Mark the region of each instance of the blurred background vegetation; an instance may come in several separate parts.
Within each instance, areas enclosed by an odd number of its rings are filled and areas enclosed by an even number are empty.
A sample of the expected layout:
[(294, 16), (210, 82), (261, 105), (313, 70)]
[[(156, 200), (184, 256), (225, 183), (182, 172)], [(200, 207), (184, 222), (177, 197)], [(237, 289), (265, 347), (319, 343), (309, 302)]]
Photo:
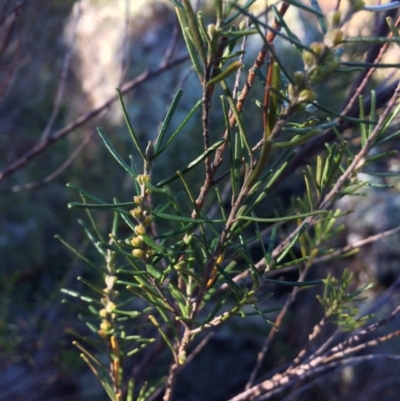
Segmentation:
[[(77, 310), (69, 304), (62, 304), (61, 287), (77, 288), (76, 277), (81, 274), (89, 274), (69, 250), (53, 237), (57, 233), (69, 243), (78, 244), (81, 252), (89, 252), (78, 221), (84, 215), (78, 210), (67, 210), (67, 202), (78, 200), (76, 194), (64, 186), (70, 181), (109, 202), (116, 196), (123, 202), (130, 201), (133, 194), (133, 185), (94, 134), (96, 126), (102, 126), (120, 153), (126, 156), (134, 152), (117, 101), (102, 109), (103, 105), (115, 95), (115, 88), (150, 71), (154, 71), (175, 60), (179, 62), (135, 86), (126, 96), (129, 115), (144, 145), (155, 136), (159, 124), (177, 88), (182, 86), (185, 93), (172, 124), (175, 128), (200, 96), (200, 88), (188, 69), (183, 45), (172, 7), (167, 1), (85, 0), (46, 1), (2, 0), (0, 6), (0, 175), (0, 201), (0, 400), (7, 399), (38, 401), (103, 399), (103, 394), (97, 381), (82, 363), (66, 331), (82, 324), (76, 319)], [(234, 393), (241, 376), (251, 369), (256, 354), (266, 334), (255, 322), (252, 335), (242, 333), (240, 324), (234, 318), (232, 327), (240, 339), (236, 342), (229, 340), (231, 332), (221, 332), (201, 358), (212, 358), (217, 349), (233, 357), (219, 373), (202, 369), (201, 361), (186, 372), (176, 399), (223, 400), (227, 395), (216, 390), (213, 395), (203, 398), (209, 382), (218, 377), (229, 380), (228, 387)], [(201, 142), (199, 118), (194, 118), (187, 126), (178, 146), (165, 156), (165, 165), (155, 165), (154, 176), (165, 177), (165, 170), (175, 171), (197, 155), (197, 142)], [(321, 87), (321, 103), (326, 100), (332, 108), (339, 108), (346, 82), (332, 80), (329, 87)], [(294, 14), (292, 18), (298, 21), (298, 33), (306, 36), (309, 44), (318, 36), (314, 21)], [(99, 108), (101, 112), (53, 143), (53, 137), (78, 119)], [(283, 332), (281, 338), (282, 344), (299, 341), (308, 331), (295, 333)], [(274, 348), (276, 364), (289, 357), (290, 350), (283, 345)], [(28, 162), (20, 159), (36, 149), (39, 143), (45, 144), (45, 150)], [(261, 128), (261, 121), (248, 121), (248, 130), (255, 133)], [(287, 181), (287, 196), (296, 191), (295, 179)], [(98, 218), (106, 230), (110, 215), (98, 213)], [(213, 138), (218, 139), (222, 127), (215, 122)], [(297, 314), (297, 319), (312, 323), (313, 317)], [(315, 394), (321, 393), (320, 400), (331, 399), (318, 387)], [(282, 47), (279, 51), (287, 53), (288, 61), (293, 55), (290, 49)], [(249, 48), (257, 53), (260, 42), (254, 41)], [(201, 182), (203, 178), (194, 171), (190, 177)], [(21, 160), (21, 168), (10, 169), (16, 160)], [(187, 387), (191, 387), (195, 396), (187, 398)], [(300, 59), (289, 62), (294, 71)], [(226, 366), (235, 366), (234, 372), (227, 371)], [(363, 23), (363, 30), (374, 23)], [(191, 377), (198, 377), (195, 387)], [(265, 2), (259, 1), (260, 8), (265, 7)], [(366, 50), (356, 49), (361, 55)], [(248, 107), (256, 107), (253, 101)]]

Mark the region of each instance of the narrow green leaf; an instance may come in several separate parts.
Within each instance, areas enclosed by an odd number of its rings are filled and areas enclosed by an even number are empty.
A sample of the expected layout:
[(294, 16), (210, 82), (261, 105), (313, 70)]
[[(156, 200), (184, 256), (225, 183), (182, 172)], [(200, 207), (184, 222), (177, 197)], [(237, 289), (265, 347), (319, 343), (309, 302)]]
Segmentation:
[(156, 243), (151, 237), (147, 235), (143, 235), (142, 237), (144, 242), (157, 252), (158, 252), (165, 254), (169, 254), (173, 252), (169, 250), (163, 246)]
[(322, 11), (319, 5), (317, 0), (310, 0), (310, 1), (312, 8), (319, 14), (316, 14), (318, 22), (320, 26), (323, 33), (326, 34), (327, 32), (327, 27), (326, 23), (325, 16)]
[[(72, 202), (68, 203), (68, 208), (74, 208), (95, 209), (108, 209), (115, 210), (122, 207), (133, 207), (136, 205), (134, 202), (118, 203), (114, 203), (110, 204), (103, 201), (102, 202), (101, 204), (92, 204), (84, 203)], [(125, 210), (119, 209), (118, 211), (122, 213), (126, 213), (129, 215), (131, 214)]]
[(195, 226), (196, 228), (196, 224), (191, 223), (183, 226), (178, 229), (169, 231), (158, 235), (153, 238), (155, 239), (159, 239), (170, 238), (173, 236), (174, 236), (187, 232), (191, 231)]
[(71, 183), (67, 183), (66, 186), (69, 188), (73, 189), (83, 196), (88, 198), (92, 200), (101, 204), (105, 204), (105, 202), (99, 198), (91, 194), (85, 190)]
[(310, 256), (306, 256), (301, 258), (293, 260), (289, 262), (275, 266), (274, 270), (278, 270), (283, 268), (288, 267), (299, 265), (299, 264), (310, 260)]
[(99, 372), (88, 357), (83, 353), (80, 355), (82, 358), (87, 364), (98, 379), (105, 390), (110, 400), (115, 400), (116, 398), (115, 392), (113, 390), (110, 383), (109, 382), (109, 378), (106, 373)]
[(336, 174), (341, 167), (341, 164), (343, 155), (347, 148), (347, 141), (342, 141), (340, 144), (339, 149), (336, 153), (333, 158), (333, 163), (326, 181), (326, 185), (331, 185), (336, 178)]
[(221, 297), (217, 299), (213, 308), (205, 319), (203, 325), (209, 323), (218, 313), (226, 303), (232, 294), (230, 290), (228, 290), (223, 293)]
[(248, 136), (246, 133), (242, 119), (237, 109), (230, 90), (228, 86), (224, 80), (223, 79), (220, 83), (225, 93), (226, 98), (229, 104), (231, 111), (235, 117), (241, 138), (245, 145), (249, 156), (251, 159), (252, 155), (252, 148), (251, 148)]
[(221, 26), (222, 25), (223, 17), (223, 7), (222, 0), (215, 0), (215, 9), (217, 22), (217, 26)]
[(290, 242), (286, 247), (276, 259), (276, 260), (278, 263), (282, 260), (284, 259), (284, 258), (291, 249), (295, 243), (297, 243), (298, 240), (300, 236), (301, 235), (309, 228), (309, 224), (308, 223), (304, 223), (300, 228), (298, 232), (294, 236)]
[(324, 285), (323, 280), (317, 280), (301, 282), (282, 281), (278, 280), (269, 279), (265, 279), (266, 282), (269, 282), (285, 286), (296, 287), (304, 287), (309, 286)]
[(311, 183), (307, 174), (304, 172), (303, 174), (306, 187), (307, 196), (309, 204), (311, 210), (314, 209), (314, 204), (312, 194)]
[(197, 25), (199, 29), (199, 32), (203, 41), (206, 45), (208, 52), (207, 56), (209, 57), (210, 53), (211, 51), (212, 53), (212, 43), (211, 38), (210, 38), (206, 29), (204, 19), (203, 13), (200, 9), (197, 13)]
[(187, 49), (194, 68), (198, 75), (201, 82), (203, 79), (203, 70), (201, 65), (194, 45), (194, 41), (187, 30), (187, 20), (183, 6), (176, 8), (176, 11), (178, 19)]
[(317, 210), (319, 211), (315, 211), (289, 216), (285, 216), (273, 218), (264, 218), (249, 216), (238, 216), (237, 219), (251, 221), (260, 222), (271, 223), (288, 221), (295, 220), (300, 218), (304, 218), (321, 214), (328, 214), (329, 212), (325, 210)]
[(287, 0), (286, 2), (292, 5), (297, 8), (302, 9), (308, 12), (317, 16), (318, 17), (323, 18), (324, 16), (323, 12), (313, 8), (311, 8), (298, 1), (294, 0)]
[(146, 264), (146, 269), (150, 274), (150, 275), (158, 280), (162, 278), (163, 275), (153, 266), (150, 264)]
[(288, 141), (278, 142), (274, 142), (272, 146), (275, 148), (295, 147), (304, 143), (308, 140), (322, 132), (320, 128), (316, 128), (308, 131), (308, 133), (302, 135), (298, 134), (293, 137)]
[[(386, 21), (392, 34), (395, 38), (399, 38), (400, 40), (400, 36), (399, 31), (396, 26), (392, 18), (387, 16)], [(398, 41), (397, 44), (400, 48), (400, 44)]]
[[(366, 36), (368, 37), (358, 37), (344, 38), (342, 42), (343, 43), (349, 43), (370, 44), (380, 44), (391, 43), (395, 43), (399, 44), (400, 42), (400, 37), (389, 38), (385, 37), (370, 37)], [(342, 64), (349, 65), (360, 65), (362, 66), (366, 64), (358, 63), (344, 63)]]
[(80, 219), (79, 218), (78, 222), (83, 228), (84, 231), (86, 235), (89, 240), (96, 248), (99, 253), (104, 257), (106, 256), (106, 253), (104, 251), (104, 250), (97, 246), (98, 238), (94, 238), (94, 237), (84, 222)]
[(82, 260), (90, 266), (94, 271), (98, 273), (100, 272), (104, 272), (104, 268), (99, 267), (93, 263), (88, 259), (80, 252), (69, 244), (60, 236), (58, 235), (53, 236), (57, 239), (66, 247), (73, 253)]
[(106, 295), (104, 291), (104, 290), (92, 283), (91, 283), (87, 280), (80, 276), (79, 277), (78, 275), (77, 280), (83, 283), (90, 288), (102, 296), (102, 297)]
[[(220, 140), (211, 146), (204, 152), (198, 157), (181, 170), (180, 171), (181, 174), (185, 174), (197, 165), (213, 152), (226, 141)], [(179, 177), (179, 174), (175, 173), (169, 177), (159, 182), (155, 187), (158, 188), (163, 186), (173, 181)]]
[(204, 51), (204, 47), (199, 30), (198, 23), (196, 18), (191, 4), (189, 0), (183, 0), (183, 5), (185, 9), (185, 16), (187, 20), (188, 25), (187, 25), (190, 30), (194, 43), (196, 50), (204, 64), (206, 64), (206, 55)]
[(238, 60), (235, 60), (216, 76), (207, 82), (207, 85), (211, 85), (215, 84), (224, 80), (237, 71), (243, 66), (242, 62)]
[[(331, 116), (338, 117), (342, 120), (343, 120), (358, 124), (361, 123), (376, 125), (376, 121), (366, 120), (361, 120), (358, 118), (349, 117), (344, 115), (342, 115), (332, 110), (322, 106), (316, 102), (314, 101), (309, 103), (319, 110), (323, 111)], [(336, 127), (332, 127), (333, 131)]]
[(319, 190), (320, 191), (321, 191), (322, 183), (322, 159), (321, 155), (318, 155), (317, 158), (317, 164), (315, 177), (315, 181)]
[(169, 0), (173, 5), (179, 9), (179, 10), (184, 11), (184, 8), (182, 4), (177, 0)]
[(175, 95), (168, 110), (164, 119), (158, 135), (155, 141), (154, 149), (155, 153), (155, 155), (158, 155), (159, 150), (162, 145), (165, 135), (175, 111), (183, 94), (183, 90), (180, 88)]
[(183, 266), (179, 266), (179, 269), (178, 267), (174, 267), (174, 270), (178, 271), (180, 274), (182, 273), (192, 278), (196, 283), (196, 284), (200, 286), (201, 285), (201, 281), (199, 277), (196, 274), (196, 273), (188, 269)]
[(107, 148), (117, 161), (128, 173), (130, 175), (136, 179), (136, 175), (134, 171), (125, 162), (116, 151), (111, 144), (105, 134), (102, 128), (98, 126), (97, 130), (100, 136)]
[(328, 181), (328, 176), (331, 176), (331, 171), (333, 167), (333, 165), (334, 157), (338, 149), (337, 148), (337, 143), (334, 143), (330, 148), (328, 151), (328, 156), (325, 162), (324, 168), (321, 181), (321, 191), (323, 191)]
[(229, 15), (232, 9), (232, 8), (236, 8), (239, 10), (230, 17), (225, 20), (225, 25), (227, 26), (233, 22), (238, 17), (243, 15), (243, 10), (246, 14), (246, 11), (251, 5), (257, 1), (258, 0), (248, 0), (243, 6), (239, 7), (236, 2), (228, 2), (227, 5), (226, 11), (226, 15)]
[(125, 105), (121, 91), (117, 88), (117, 92), (119, 100), (121, 104), (124, 116), (125, 121), (126, 123), (133, 142), (134, 142), (135, 146), (140, 154), (142, 156), (143, 160), (147, 160), (144, 152), (139, 143), (137, 135), (134, 130), (129, 118)]
[[(367, 129), (366, 125), (361, 123), (360, 126), (360, 132), (361, 146), (363, 147), (365, 144), (368, 138)], [(359, 110), (360, 119), (363, 120), (365, 119), (364, 98), (362, 95), (360, 95), (358, 100), (359, 100)]]
[(287, 36), (289, 38), (292, 40), (292, 44), (296, 50), (301, 57), (303, 48), (298, 45), (301, 41), (299, 39), (291, 30), (280, 13), (275, 5), (271, 5), (271, 7), (274, 13), (274, 16), (278, 22), (280, 27), (283, 29)]
[[(260, 81), (263, 86), (267, 85), (266, 84), (266, 78), (262, 71), (257, 67), (255, 67), (254, 70), (254, 72), (257, 77)], [(260, 103), (260, 107), (262, 107), (261, 101)]]
[[(374, 121), (377, 121), (376, 101), (376, 92), (377, 91), (373, 90), (371, 92), (371, 96), (370, 115), (370, 119)], [(374, 126), (370, 125), (367, 127), (368, 133), (368, 138), (372, 132), (374, 128)]]
[(101, 302), (96, 299), (90, 297), (84, 296), (79, 293), (75, 291), (63, 288), (60, 289), (61, 292), (73, 297), (81, 300), (88, 303), (93, 303), (98, 305), (102, 305)]
[(400, 67), (400, 63), (376, 63), (370, 62), (372, 63), (365, 62), (361, 63), (353, 62), (341, 62), (341, 66), (342, 65), (353, 67), (370, 68), (398, 68)]
[(190, 223), (199, 224), (210, 223), (208, 224), (224, 223), (224, 219), (214, 219), (214, 220), (198, 218), (193, 218), (163, 213), (158, 213), (152, 212), (151, 214), (156, 217), (169, 220), (170, 221), (176, 221)]
[(366, 163), (370, 163), (373, 162), (386, 158), (397, 155), (399, 151), (395, 150), (391, 150), (386, 152), (380, 153), (376, 155), (366, 158)]
[[(129, 378), (128, 385), (127, 396), (126, 401), (134, 401), (134, 380), (132, 377), (130, 380)], [(172, 2), (175, 0), (169, 0)]]
[(148, 317), (151, 322), (157, 329), (167, 345), (170, 349), (173, 355), (176, 355), (174, 348), (168, 336), (161, 327), (156, 318), (152, 315), (151, 315)]

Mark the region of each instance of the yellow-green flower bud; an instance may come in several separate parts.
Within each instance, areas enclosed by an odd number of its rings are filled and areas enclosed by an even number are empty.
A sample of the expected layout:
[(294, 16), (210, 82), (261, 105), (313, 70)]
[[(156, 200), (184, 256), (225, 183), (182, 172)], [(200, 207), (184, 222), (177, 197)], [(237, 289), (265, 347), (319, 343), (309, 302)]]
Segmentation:
[(322, 82), (338, 68), (340, 64), (340, 60), (336, 57), (332, 55), (332, 57), (327, 57), (325, 61), (320, 66), (316, 66), (308, 71), (309, 79), (309, 83), (317, 83)]
[(216, 25), (214, 24), (209, 24), (207, 27), (207, 32), (209, 36), (210, 40), (211, 39), (214, 37), (217, 30)]
[(131, 215), (136, 219), (140, 219), (142, 213), (142, 209), (138, 207), (136, 208), (135, 208), (131, 210), (130, 211)]
[(116, 276), (112, 276), (108, 275), (107, 277), (106, 275), (105, 282), (107, 286), (107, 288), (111, 289), (114, 285), (117, 280), (117, 277)]
[(291, 101), (292, 102), (296, 95), (296, 89), (293, 84), (290, 83), (288, 86), (288, 94), (289, 98)]
[(144, 184), (149, 182), (150, 180), (150, 176), (148, 175), (141, 174), (137, 176), (137, 180), (140, 185), (144, 185)]
[(143, 258), (145, 254), (143, 250), (141, 249), (134, 249), (133, 251), (132, 249), (132, 254), (137, 258), (141, 259)]
[(98, 333), (100, 337), (104, 339), (108, 337), (108, 333), (107, 335), (106, 331), (102, 330), (99, 330)]
[(106, 309), (108, 313), (112, 313), (116, 308), (116, 307), (115, 303), (111, 302), (109, 302), (106, 307)]
[(143, 200), (143, 196), (134, 196), (133, 199), (134, 203), (138, 204), (136, 205), (140, 205), (142, 204), (144, 199)]
[(135, 225), (135, 231), (136, 235), (141, 236), (141, 235), (145, 235), (146, 233), (146, 229), (145, 227), (141, 225), (137, 225), (136, 227)]
[(146, 255), (145, 255), (147, 259), (149, 259), (153, 257), (155, 252), (153, 249), (149, 248), (146, 251)]
[(145, 152), (146, 158), (147, 161), (152, 160), (154, 157), (155, 152), (154, 149), (153, 143), (150, 141), (149, 141)]
[(349, 0), (350, 6), (351, 11), (354, 12), (360, 11), (365, 5), (365, 2), (362, 0)]
[(100, 325), (100, 330), (104, 331), (108, 331), (111, 330), (112, 326), (110, 322), (103, 320)]
[(149, 226), (152, 222), (152, 217), (150, 216), (145, 216), (143, 220), (143, 225), (145, 226)]
[(184, 365), (186, 361), (186, 352), (183, 352), (179, 355), (178, 360), (179, 365)]
[(107, 310), (105, 309), (101, 309), (99, 312), (99, 316), (102, 318), (106, 318), (108, 314)]
[(297, 71), (294, 73), (293, 80), (296, 87), (301, 87), (304, 83), (304, 73), (300, 71)]
[(300, 92), (300, 93), (297, 100), (299, 103), (306, 102), (310, 102), (314, 100), (316, 96), (314, 92), (310, 89), (305, 89)]
[(133, 247), (138, 248), (140, 248), (141, 247), (143, 243), (143, 239), (140, 237), (133, 237), (130, 241), (130, 243)]
[(315, 64), (315, 58), (313, 54), (309, 51), (308, 50), (304, 50), (302, 54), (302, 58), (305, 65), (308, 68)]
[(336, 10), (333, 10), (328, 14), (327, 19), (328, 23), (331, 29), (334, 29), (340, 27), (341, 15), (340, 11)]
[(315, 42), (310, 45), (310, 49), (313, 51), (318, 58), (319, 59), (323, 59), (321, 58), (325, 57), (326, 53), (328, 50), (327, 46), (324, 43), (320, 42)]
[(332, 47), (336, 46), (342, 42), (344, 38), (344, 35), (342, 31), (338, 29), (335, 29), (326, 33), (324, 40), (324, 43), (328, 46)]

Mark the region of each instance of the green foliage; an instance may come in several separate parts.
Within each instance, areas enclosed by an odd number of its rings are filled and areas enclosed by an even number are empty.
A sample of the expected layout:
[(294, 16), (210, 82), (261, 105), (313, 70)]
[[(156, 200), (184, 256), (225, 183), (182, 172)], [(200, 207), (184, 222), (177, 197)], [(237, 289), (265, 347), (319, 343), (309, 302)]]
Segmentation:
[[(199, 336), (237, 316), (261, 315), (269, 324), (275, 325), (276, 306), (264, 307), (269, 294), (263, 291), (267, 285), (284, 285), (296, 291), (324, 284), (324, 295), (319, 298), (327, 318), (344, 331), (353, 330), (365, 323), (366, 318), (358, 316), (356, 303), (363, 290), (347, 293), (352, 276), (345, 271), (341, 282), (329, 275), (326, 279), (304, 279), (316, 257), (329, 256), (329, 243), (337, 231), (335, 223), (341, 212), (332, 210), (335, 201), (346, 193), (353, 193), (364, 184), (356, 175), (366, 164), (375, 161), (366, 157), (378, 139), (383, 142), (387, 126), (386, 121), (394, 115), (389, 107), (378, 117), (377, 102), (371, 101), (368, 112), (364, 107), (364, 99), (360, 97), (360, 114), (350, 119), (359, 128), (360, 140), (345, 140), (340, 123), (351, 116), (337, 116), (327, 110), (324, 117), (308, 116), (305, 111), (319, 108), (314, 84), (327, 82), (342, 64), (336, 48), (344, 39), (339, 16), (326, 18), (314, 0), (310, 9), (294, 1), (287, 2), (316, 15), (325, 40), (305, 47), (285, 24), (284, 39), (295, 45), (302, 57), (304, 69), (289, 76), (284, 62), (275, 55), (273, 43), (279, 25), (283, 25), (286, 3), (280, 9), (272, 8), (277, 16), (276, 25), (264, 35), (264, 24), (249, 13), (250, 1), (239, 8), (238, 2), (215, 1), (214, 23), (206, 24), (201, 11), (195, 12), (189, 0), (173, 1), (192, 64), (202, 88), (202, 98), (195, 101), (190, 111), (175, 131), (168, 136), (169, 126), (183, 92), (180, 87), (173, 99), (154, 141), (142, 148), (121, 96), (118, 92), (131, 139), (140, 159), (128, 162), (128, 155), (118, 153), (101, 127), (98, 132), (107, 149), (132, 180), (136, 191), (121, 201), (106, 194), (101, 199), (74, 185), (69, 184), (83, 199), (82, 203), (69, 203), (70, 208), (87, 209), (90, 225), (83, 225), (86, 235), (101, 260), (92, 261), (78, 251), (73, 251), (95, 271), (101, 282), (79, 278), (87, 288), (87, 294), (69, 290), (62, 291), (82, 302), (87, 312), (83, 317), (90, 333), (75, 342), (83, 358), (100, 381), (111, 400), (147, 400), (158, 391), (164, 390), (164, 401), (171, 400), (178, 372), (184, 368), (191, 355), (191, 346)], [(170, 151), (170, 145), (186, 134), (185, 127), (198, 107), (202, 108), (201, 122), (204, 147), (197, 156), (177, 171), (169, 171), (166, 165), (161, 181), (153, 182), (152, 169), (162, 153)], [(246, 87), (238, 94), (238, 80), (232, 83), (230, 77), (242, 75), (244, 50), (238, 51), (237, 46), (249, 35), (261, 36), (264, 47), (247, 78), (252, 85), (256, 75), (263, 77), (258, 84), (265, 93), (258, 116), (247, 116), (243, 105), (248, 95)], [(279, 210), (268, 209), (267, 199), (274, 195), (305, 144), (309, 144), (329, 132), (336, 135), (317, 151), (304, 154), (304, 190), (301, 196), (284, 203)], [(130, 359), (156, 345), (171, 357), (170, 365), (157, 377), (137, 383), (127, 367)], [(225, 131), (217, 140), (212, 132), (211, 110), (219, 105), (212, 95), (220, 87), (222, 108), (218, 120), (225, 123)], [(108, 236), (104, 236), (94, 213), (97, 208), (114, 215)], [(300, 272), (300, 281), (282, 281), (271, 278), (272, 273), (292, 266)], [(200, 189), (188, 178), (190, 172), (204, 163), (204, 183)], [(256, 137), (247, 127), (248, 117), (263, 120), (263, 132)], [(252, 249), (253, 243), (259, 243), (263, 254), (261, 260), (254, 260)], [(182, 183), (183, 193), (174, 193), (170, 186), (173, 181)], [(265, 78), (260, 69), (267, 55), (269, 62)], [(228, 171), (216, 174), (221, 165), (228, 166)], [(229, 186), (228, 195), (222, 195), (224, 186)]]
[(372, 285), (369, 285), (359, 290), (349, 293), (348, 288), (351, 284), (353, 276), (346, 269), (340, 282), (335, 278), (329, 275), (324, 281), (325, 289), (322, 297), (317, 297), (325, 310), (325, 314), (328, 319), (333, 319), (335, 324), (340, 327), (345, 331), (350, 331), (362, 326), (371, 316), (358, 316), (358, 309), (355, 305), (364, 299), (358, 296), (370, 289)]

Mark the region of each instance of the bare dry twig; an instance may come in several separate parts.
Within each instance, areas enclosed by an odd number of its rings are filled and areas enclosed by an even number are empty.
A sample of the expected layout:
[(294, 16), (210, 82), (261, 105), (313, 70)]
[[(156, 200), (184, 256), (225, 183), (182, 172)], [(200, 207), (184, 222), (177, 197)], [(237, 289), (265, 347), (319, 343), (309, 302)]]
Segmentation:
[[(81, 115), (74, 120), (55, 132), (54, 134), (50, 135), (39, 142), (32, 148), (4, 169), (0, 174), (0, 182), (11, 176), (26, 165), (32, 160), (48, 149), (52, 145), (72, 132), (76, 129), (84, 125), (97, 116), (105, 111), (118, 99), (117, 95), (114, 95), (101, 105), (87, 113)], [(188, 56), (183, 56), (169, 62), (169, 63), (154, 70), (147, 70), (134, 79), (124, 84), (121, 89), (121, 93), (124, 94), (139, 86), (148, 80), (156, 77), (168, 70), (188, 60)]]

